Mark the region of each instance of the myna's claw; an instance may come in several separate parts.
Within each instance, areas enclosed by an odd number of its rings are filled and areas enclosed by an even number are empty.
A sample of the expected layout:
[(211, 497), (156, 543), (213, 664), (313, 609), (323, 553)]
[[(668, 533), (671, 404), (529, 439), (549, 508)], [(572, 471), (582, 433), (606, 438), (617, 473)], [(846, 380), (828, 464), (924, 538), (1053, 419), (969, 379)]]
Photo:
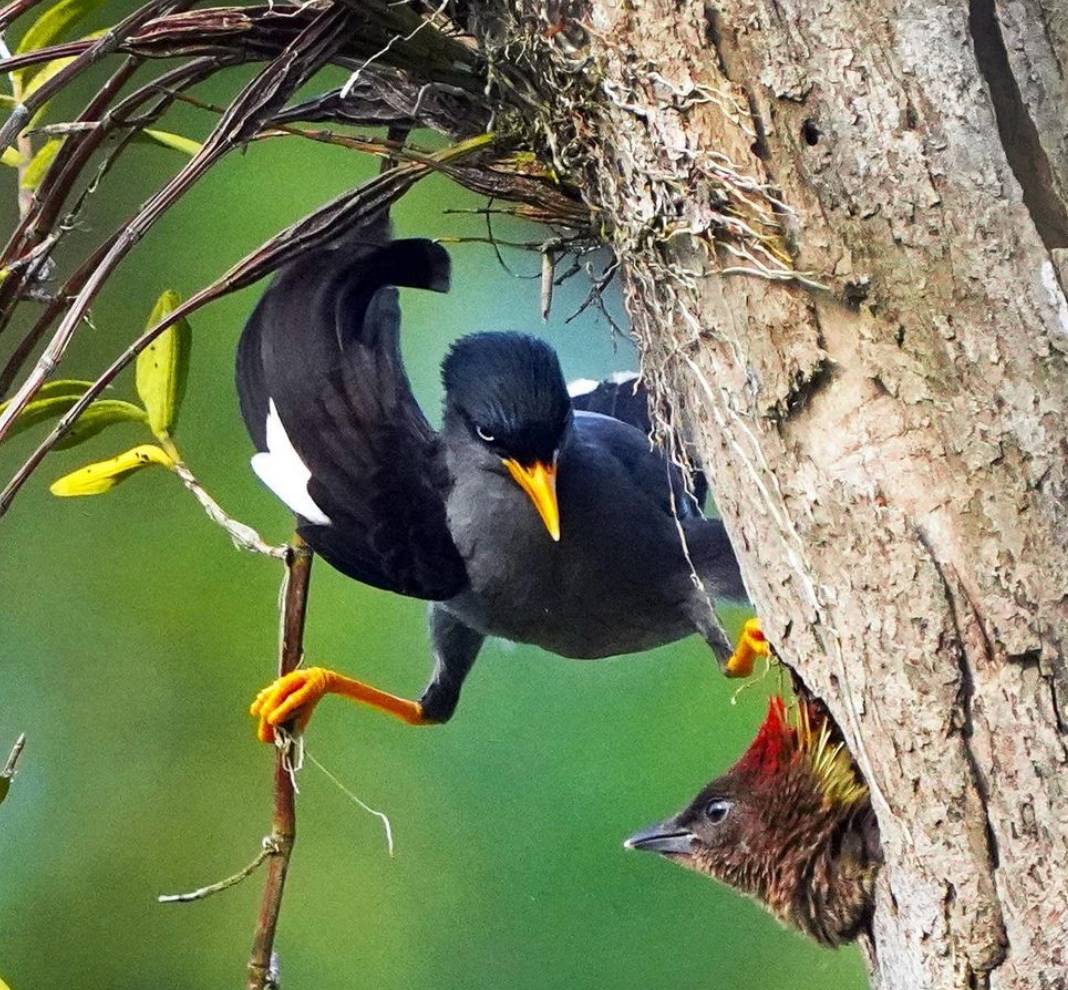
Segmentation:
[(752, 618), (745, 622), (735, 650), (725, 665), (724, 670), (725, 675), (732, 678), (748, 677), (752, 672), (755, 659), (759, 656), (765, 656), (769, 654), (769, 648), (766, 638), (763, 633), (758, 619)]
[(295, 729), (298, 733), (304, 730), (316, 705), (326, 693), (341, 695), (384, 712), (412, 725), (430, 724), (432, 720), (424, 714), (420, 703), (395, 696), (326, 668), (310, 667), (296, 670), (279, 678), (258, 693), (249, 710), (251, 715), (259, 719), (257, 733), (259, 740), (268, 744), (274, 741), (274, 728), (295, 719)]
[(261, 742), (270, 743), (274, 741), (274, 728), (295, 718), (297, 732), (303, 731), (317, 703), (332, 687), (333, 672), (322, 667), (310, 667), (296, 670), (279, 678), (258, 693), (249, 710), (251, 715), (259, 718), (257, 734)]

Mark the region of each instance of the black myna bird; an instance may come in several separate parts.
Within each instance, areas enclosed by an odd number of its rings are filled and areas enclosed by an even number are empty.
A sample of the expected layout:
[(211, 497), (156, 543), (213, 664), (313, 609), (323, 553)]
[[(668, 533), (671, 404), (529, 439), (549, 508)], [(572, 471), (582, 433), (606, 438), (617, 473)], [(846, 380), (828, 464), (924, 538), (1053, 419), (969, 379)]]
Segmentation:
[(486, 635), (535, 644), (566, 657), (590, 659), (645, 650), (697, 632), (704, 636), (729, 672), (743, 674), (766, 647), (754, 619), (734, 656), (712, 606), (717, 599), (746, 599), (737, 563), (720, 520), (704, 517), (677, 468), (652, 446), (643, 429), (610, 415), (582, 410), (583, 404), (640, 418), (621, 391), (634, 393), (635, 383), (603, 385), (572, 399), (551, 346), (535, 338), (513, 333), (480, 333), (457, 340), (442, 365), (445, 399), (443, 430), (435, 434), (413, 397), (400, 355), (398, 286), (447, 291), (450, 259), (442, 247), (426, 240), (391, 240), (384, 220), (296, 262), (280, 274), (258, 304), (239, 342), (236, 377), (242, 413), (258, 453), (251, 460), (257, 475), (298, 515), (298, 532), (313, 550), (341, 572), (372, 586), (431, 601), (429, 623), (436, 668), (419, 702), (399, 698), (320, 667), (298, 669), (260, 692), (252, 707), (263, 741), (273, 739), (272, 728), (296, 717), (302, 727), (324, 693), (339, 693), (415, 724), (445, 722), (456, 708), (461, 688)]
[(656, 852), (687, 867), (713, 877), (762, 902), (779, 920), (832, 947), (852, 940), (868, 928), (873, 908), (875, 878), (883, 860), (878, 830), (867, 789), (861, 782), (847, 750), (817, 706), (799, 702), (791, 718), (781, 697), (773, 697), (765, 720), (749, 749), (730, 770), (706, 786), (682, 812), (629, 838), (626, 847)]

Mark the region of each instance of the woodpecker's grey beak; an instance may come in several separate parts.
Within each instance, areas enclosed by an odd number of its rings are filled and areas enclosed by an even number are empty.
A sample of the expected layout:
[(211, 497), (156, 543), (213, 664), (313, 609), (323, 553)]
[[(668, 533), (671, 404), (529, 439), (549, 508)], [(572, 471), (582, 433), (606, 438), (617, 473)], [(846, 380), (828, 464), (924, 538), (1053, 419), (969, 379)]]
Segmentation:
[(693, 846), (696, 836), (690, 831), (679, 826), (674, 819), (670, 819), (649, 827), (629, 837), (624, 843), (624, 848), (655, 852), (668, 855), (687, 855), (693, 853)]

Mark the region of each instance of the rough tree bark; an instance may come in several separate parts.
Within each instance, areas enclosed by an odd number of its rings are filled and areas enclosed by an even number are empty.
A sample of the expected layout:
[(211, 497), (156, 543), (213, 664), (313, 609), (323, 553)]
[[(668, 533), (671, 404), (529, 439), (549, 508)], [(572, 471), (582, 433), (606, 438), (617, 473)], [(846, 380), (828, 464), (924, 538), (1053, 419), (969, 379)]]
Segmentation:
[[(693, 426), (757, 608), (776, 650), (833, 712), (872, 790), (888, 864), (881, 877), (871, 953), (874, 983), (884, 989), (1068, 990), (1068, 373), (1068, 9), (1063, 0), (717, 0), (488, 0), (447, 5), (481, 36), (500, 145), (525, 151), (553, 161), (568, 207), (539, 211), (561, 222), (584, 222), (566, 192), (579, 188), (622, 263), (628, 304), (647, 378)], [(398, 65), (413, 77), (415, 117), (428, 89), (453, 80), (481, 94), (481, 63), (466, 43), (411, 20), (446, 6), (430, 0), (380, 6), (344, 0), (347, 9), (368, 15), (343, 41), (367, 43), (373, 61), (412, 45)], [(503, 173), (450, 167), (474, 188), (502, 196)], [(71, 420), (73, 409), (7, 487), (9, 499)], [(250, 19), (247, 26), (272, 53), (285, 47), (269, 25)], [(535, 201), (542, 204), (547, 183), (533, 159)], [(445, 53), (429, 61), (420, 45), (431, 35)], [(480, 101), (467, 132), (485, 126)], [(380, 31), (405, 29), (377, 50)], [(109, 272), (90, 264), (95, 290)], [(366, 59), (358, 45), (345, 64)]]
[[(1068, 179), (1068, 15), (1058, 0), (894, 0), (873, 4), (802, 0), (725, 0), (719, 3), (593, 0), (570, 10), (523, 8), (506, 33), (538, 23), (541, 38), (580, 36), (598, 71), (582, 107), (563, 86), (542, 87), (561, 166), (584, 168), (587, 196), (602, 212), (624, 266), (628, 304), (647, 368), (698, 425), (700, 452), (714, 471), (716, 499), (738, 548), (753, 601), (778, 652), (830, 706), (873, 790), (886, 856), (874, 930), (873, 983), (886, 989), (1068, 987), (1068, 674), (1064, 649), (1068, 638), (1068, 304), (1065, 299)], [(715, 268), (753, 266), (730, 255), (732, 235), (709, 216), (735, 212), (712, 165), (728, 155), (733, 172), (768, 186), (749, 197), (776, 211), (788, 231), (785, 267), (809, 271), (827, 290), (745, 274), (711, 275)]]

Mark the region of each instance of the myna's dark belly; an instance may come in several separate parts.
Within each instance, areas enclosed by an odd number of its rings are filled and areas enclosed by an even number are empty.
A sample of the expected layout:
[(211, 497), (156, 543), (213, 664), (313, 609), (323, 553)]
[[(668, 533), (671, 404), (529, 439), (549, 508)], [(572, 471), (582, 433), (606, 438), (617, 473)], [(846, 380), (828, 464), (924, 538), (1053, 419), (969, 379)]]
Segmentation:
[(475, 482), (458, 484), (449, 498), (450, 529), (466, 565), (470, 588), (446, 603), (461, 621), (484, 633), (537, 645), (567, 658), (596, 658), (641, 651), (682, 638), (695, 630), (684, 608), (694, 588), (673, 520), (648, 501), (628, 497), (593, 472), (562, 461), (558, 481), (561, 527), (561, 541), (553, 542), (527, 497), (509, 479), (485, 473)]
[(608, 612), (589, 608), (574, 608), (573, 602), (555, 601), (549, 602), (535, 620), (530, 610), (506, 601), (483, 599), (471, 592), (465, 592), (446, 603), (446, 607), (467, 625), (487, 635), (538, 646), (560, 656), (573, 659), (595, 659), (645, 651), (680, 639), (695, 632), (692, 622), (680, 613), (667, 617), (662, 611), (653, 617), (636, 607), (628, 615), (621, 610)]

